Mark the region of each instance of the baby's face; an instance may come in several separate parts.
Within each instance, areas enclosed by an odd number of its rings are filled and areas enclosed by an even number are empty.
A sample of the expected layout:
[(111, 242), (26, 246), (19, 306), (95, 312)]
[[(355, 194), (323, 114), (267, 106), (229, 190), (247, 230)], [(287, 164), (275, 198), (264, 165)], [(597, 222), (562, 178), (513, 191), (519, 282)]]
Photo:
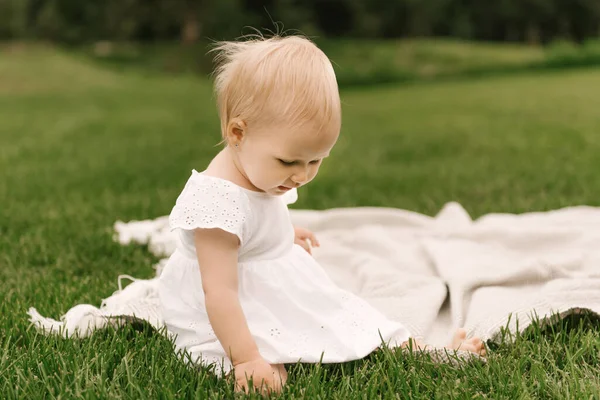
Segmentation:
[(315, 177), (324, 158), (328, 157), (339, 136), (339, 132), (317, 132), (309, 128), (294, 128), (278, 126), (250, 132), (244, 137), (243, 143), (238, 151), (239, 163), (249, 181), (258, 189), (270, 194), (282, 194), (293, 188), (299, 187), (308, 183)]

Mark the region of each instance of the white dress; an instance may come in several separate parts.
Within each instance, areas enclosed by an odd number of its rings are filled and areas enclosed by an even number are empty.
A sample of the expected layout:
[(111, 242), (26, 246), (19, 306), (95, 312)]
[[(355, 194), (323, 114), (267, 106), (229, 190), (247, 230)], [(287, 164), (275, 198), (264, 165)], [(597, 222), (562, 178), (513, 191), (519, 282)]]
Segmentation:
[(294, 242), (294, 231), (286, 204), (296, 201), (297, 195), (295, 189), (282, 196), (274, 196), (249, 190), (222, 179), (209, 176), (193, 170), (169, 217), (170, 228), (179, 232), (178, 248), (171, 256), (159, 279), (159, 295), (162, 312), (168, 330), (176, 335), (176, 350), (186, 350), (192, 357), (192, 362), (208, 366), (214, 364), (216, 373), (227, 372), (231, 369), (231, 363), (212, 329), (206, 312), (199, 265), (196, 257), (193, 234), (194, 228), (219, 228), (237, 235), (241, 243), (238, 254), (239, 299), (251, 333), (262, 357), (272, 364), (304, 362), (309, 363), (327, 363), (348, 361), (363, 358), (384, 343), (392, 348), (409, 339), (409, 332), (403, 325), (390, 320), (359, 297), (336, 286), (312, 256)]

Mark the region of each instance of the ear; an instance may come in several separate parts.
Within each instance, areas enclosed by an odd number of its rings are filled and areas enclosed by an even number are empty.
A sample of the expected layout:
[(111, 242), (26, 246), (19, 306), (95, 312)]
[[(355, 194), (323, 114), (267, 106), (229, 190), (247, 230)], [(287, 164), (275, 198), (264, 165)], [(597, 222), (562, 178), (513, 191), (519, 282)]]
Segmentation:
[(226, 138), (228, 145), (233, 146), (240, 144), (246, 134), (247, 128), (246, 122), (238, 118), (234, 118), (229, 121), (227, 128), (226, 134)]

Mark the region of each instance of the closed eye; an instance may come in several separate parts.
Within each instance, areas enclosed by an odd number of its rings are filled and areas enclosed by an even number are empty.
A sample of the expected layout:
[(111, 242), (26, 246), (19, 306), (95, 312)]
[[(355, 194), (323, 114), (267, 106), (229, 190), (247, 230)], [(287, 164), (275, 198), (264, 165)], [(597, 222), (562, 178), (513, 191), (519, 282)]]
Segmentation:
[[(299, 163), (298, 161), (287, 161), (282, 159), (278, 159), (278, 160), (282, 165), (287, 166), (291, 166), (295, 165)], [(308, 163), (312, 165), (319, 164), (321, 161), (321, 159), (317, 160), (313, 160)]]
[(282, 164), (286, 166), (291, 166), (297, 163), (295, 162), (297, 161), (287, 161), (280, 159), (277, 160)]

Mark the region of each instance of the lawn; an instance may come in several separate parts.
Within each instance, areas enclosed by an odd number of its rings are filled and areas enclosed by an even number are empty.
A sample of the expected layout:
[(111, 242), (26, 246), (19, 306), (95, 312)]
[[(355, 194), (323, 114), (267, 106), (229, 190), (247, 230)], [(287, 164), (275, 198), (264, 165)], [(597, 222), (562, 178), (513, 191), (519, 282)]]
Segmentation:
[[(448, 38), (387, 40), (359, 39), (328, 39), (316, 37), (317, 43), (328, 55), (333, 62), (339, 85), (344, 88), (386, 83), (438, 81), (442, 79), (519, 73), (528, 70), (538, 72), (563, 68), (575, 68), (600, 65), (600, 39), (590, 39), (579, 45), (563, 41), (551, 43), (545, 46), (530, 46), (522, 44), (474, 42)], [(183, 46), (177, 43), (118, 43), (102, 42), (69, 48), (73, 54), (82, 55), (115, 69), (135, 68), (139, 71), (175, 74), (191, 72), (205, 77), (212, 69), (212, 55), (206, 53), (212, 41), (201, 41), (195, 44)]]
[[(218, 124), (209, 81), (195, 76), (164, 76), (105, 68), (85, 58), (42, 47), (0, 46), (0, 292), (5, 296), (0, 308), (0, 393), (2, 398), (230, 398), (231, 387), (207, 374), (188, 369), (173, 353), (168, 340), (144, 330), (101, 331), (82, 341), (43, 337), (30, 328), (25, 310), (34, 305), (42, 315), (57, 317), (77, 303), (97, 304), (116, 290), (116, 277), (123, 272), (138, 277), (151, 277), (155, 259), (143, 246), (120, 246), (112, 240), (111, 226), (118, 219), (126, 221), (159, 217), (169, 212), (192, 168), (201, 169), (218, 149)], [(563, 71), (400, 86), (385, 85), (342, 90), (344, 117), (342, 138), (315, 181), (304, 190), (296, 207), (321, 209), (365, 205), (403, 208), (433, 215), (448, 201), (458, 201), (475, 217), (491, 212), (539, 211), (580, 204), (600, 206), (600, 175), (598, 164), (600, 149), (600, 68)], [(297, 366), (291, 369), (290, 385), (281, 398), (486, 398), (501, 399), (600, 398), (600, 338), (597, 325), (585, 319), (547, 331), (538, 330), (492, 350), (487, 366), (473, 365), (460, 368), (433, 365), (427, 358), (384, 353), (367, 360), (333, 366)]]

